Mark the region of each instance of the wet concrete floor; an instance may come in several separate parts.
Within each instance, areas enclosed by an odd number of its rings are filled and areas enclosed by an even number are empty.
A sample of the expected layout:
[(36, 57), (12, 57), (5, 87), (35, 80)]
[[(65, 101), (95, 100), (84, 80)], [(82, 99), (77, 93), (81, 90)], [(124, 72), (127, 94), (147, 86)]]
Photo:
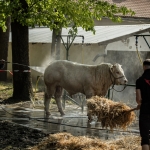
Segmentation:
[(93, 120), (89, 125), (88, 120), (88, 119), (86, 115), (86, 108), (82, 114), (81, 109), (82, 108), (78, 108), (75, 106), (67, 106), (65, 110), (66, 115), (62, 117), (60, 115), (58, 111), (57, 113), (57, 108), (55, 107), (51, 112), (52, 115), (48, 118), (45, 117), (43, 109), (39, 109), (23, 108), (18, 109), (4, 106), (0, 106), (0, 120), (8, 120), (18, 124), (32, 128), (35, 128), (43, 131), (47, 133), (52, 133), (50, 134), (61, 132), (66, 132), (70, 133), (75, 136), (91, 136), (98, 137), (102, 139), (116, 139), (118, 136), (132, 134), (139, 135), (138, 125), (138, 121), (137, 121), (130, 127), (125, 132), (120, 130), (115, 130), (112, 132), (108, 131), (110, 130), (103, 129), (101, 128), (100, 123), (95, 123), (97, 122)]

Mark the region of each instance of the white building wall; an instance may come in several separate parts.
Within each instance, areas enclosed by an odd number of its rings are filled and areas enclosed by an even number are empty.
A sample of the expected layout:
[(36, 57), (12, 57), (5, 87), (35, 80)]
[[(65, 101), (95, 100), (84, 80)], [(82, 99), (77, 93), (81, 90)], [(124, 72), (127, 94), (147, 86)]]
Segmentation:
[[(115, 42), (111, 43), (107, 45), (106, 50), (125, 51), (136, 51), (136, 44), (135, 46), (136, 42), (136, 38), (137, 37), (133, 36), (129, 38), (128, 38)], [(141, 51), (148, 51), (150, 50), (148, 46), (143, 37), (139, 36), (138, 39), (138, 50)], [(145, 36), (146, 39), (150, 46), (150, 36)], [(148, 32), (144, 33), (142, 34), (144, 35), (150, 35), (150, 33)]]

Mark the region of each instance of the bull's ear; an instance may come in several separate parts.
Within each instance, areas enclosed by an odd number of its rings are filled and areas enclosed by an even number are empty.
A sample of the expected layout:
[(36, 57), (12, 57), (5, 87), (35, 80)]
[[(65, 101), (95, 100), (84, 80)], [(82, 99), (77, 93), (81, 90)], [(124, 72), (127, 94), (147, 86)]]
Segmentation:
[(113, 64), (110, 68), (111, 72), (113, 72), (113, 68), (114, 66)]

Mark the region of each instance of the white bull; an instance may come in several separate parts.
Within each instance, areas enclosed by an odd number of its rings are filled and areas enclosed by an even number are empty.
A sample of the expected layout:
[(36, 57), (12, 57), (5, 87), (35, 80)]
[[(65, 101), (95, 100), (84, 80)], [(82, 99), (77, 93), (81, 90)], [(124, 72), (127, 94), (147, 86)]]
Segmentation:
[(96, 95), (99, 96), (105, 96), (110, 86), (113, 85), (126, 84), (127, 80), (124, 74), (123, 70), (119, 64), (115, 64), (113, 65), (109, 63), (104, 63), (97, 65), (88, 65), (76, 63), (70, 61), (62, 60), (58, 60), (53, 62), (45, 69), (44, 76), (44, 80), (46, 87), (45, 95), (44, 99), (44, 103), (46, 114), (48, 115), (50, 114), (49, 109), (49, 105), (51, 97), (54, 96), (57, 104), (58, 109), (62, 116), (64, 113), (62, 107), (60, 98), (62, 94), (62, 90), (65, 89), (70, 95), (71, 96), (77, 93), (81, 93), (85, 94), (86, 98), (89, 98)]

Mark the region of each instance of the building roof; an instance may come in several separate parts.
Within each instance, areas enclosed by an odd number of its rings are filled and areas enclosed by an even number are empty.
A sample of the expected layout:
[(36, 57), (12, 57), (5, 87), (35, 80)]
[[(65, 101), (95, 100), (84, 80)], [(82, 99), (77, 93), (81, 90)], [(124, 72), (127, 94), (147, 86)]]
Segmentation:
[[(95, 26), (96, 34), (95, 32), (95, 36), (92, 32), (88, 31), (89, 32), (84, 31), (80, 26), (78, 29), (78, 35), (80, 35), (84, 36), (84, 43), (93, 43), (106, 44), (123, 39), (129, 37), (133, 36), (134, 34), (138, 34), (146, 32), (150, 30), (150, 24), (140, 24), (138, 25), (124, 25), (106, 26)], [(35, 28), (33, 29), (29, 29), (29, 43), (51, 43), (52, 39), (52, 31), (48, 28)], [(67, 42), (67, 38), (63, 35), (68, 35), (68, 32), (70, 28), (67, 29), (63, 28), (62, 33), (62, 37), (65, 43)], [(73, 43), (82, 43), (82, 38), (80, 37), (76, 37)], [(11, 42), (11, 35), (9, 41)]]
[(149, 8), (150, 4), (150, 0), (104, 0), (110, 3), (114, 3), (118, 6), (125, 6), (130, 9), (132, 9), (136, 14), (132, 17), (143, 18), (150, 18), (150, 10)]

